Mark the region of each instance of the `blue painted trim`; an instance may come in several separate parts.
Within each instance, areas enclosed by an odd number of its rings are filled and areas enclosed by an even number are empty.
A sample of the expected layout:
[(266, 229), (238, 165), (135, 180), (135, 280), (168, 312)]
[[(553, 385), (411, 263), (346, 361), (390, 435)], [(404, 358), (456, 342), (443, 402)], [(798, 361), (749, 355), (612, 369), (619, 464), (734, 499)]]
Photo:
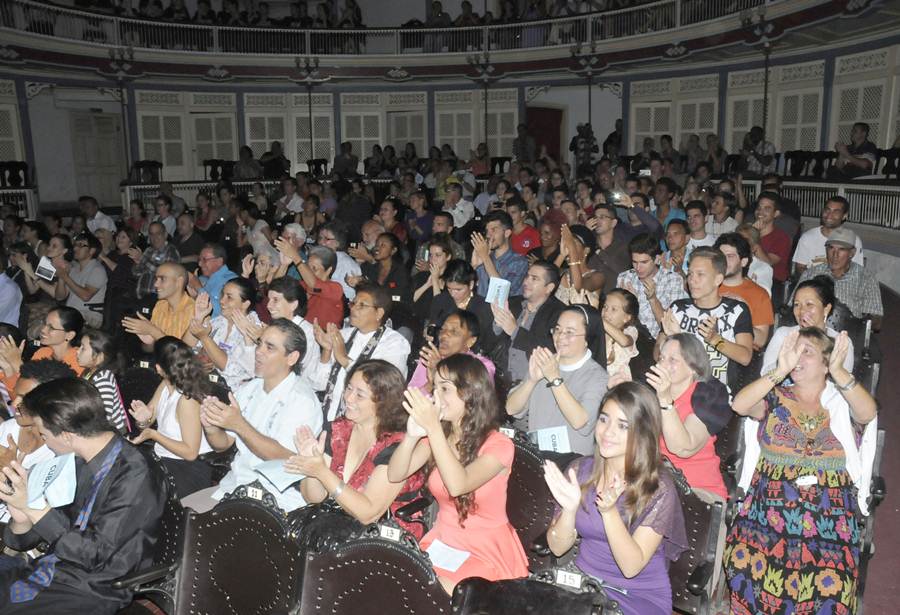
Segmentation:
[[(435, 96), (435, 88), (429, 88), (426, 93), (427, 125), (427, 134), (426, 151), (436, 143), (436, 122), (435, 115), (436, 111)], [(419, 154), (422, 155), (428, 155), (424, 152)]]
[(722, 143), (726, 130), (727, 91), (728, 79), (728, 70), (720, 70), (718, 74), (719, 79), (718, 84), (718, 105), (717, 128), (717, 133)]
[(630, 92), (631, 80), (626, 78), (622, 80), (622, 92), (621, 115), (623, 130), (623, 135), (622, 139), (624, 146), (620, 152), (620, 155), (624, 155), (628, 153), (629, 135), (630, 107)]
[(30, 116), (25, 86), (25, 77), (15, 77), (13, 80), (15, 85), (17, 104), (17, 109), (20, 125), (20, 132), (23, 145), (25, 160), (27, 162), (32, 177), (36, 178), (37, 174), (33, 138), (30, 121)]
[(332, 108), (334, 127), (334, 149), (336, 156), (340, 151), (340, 144), (342, 140), (341, 109), (341, 97), (339, 91), (334, 91), (332, 97)]
[(140, 159), (139, 134), (136, 105), (136, 96), (133, 82), (125, 84), (125, 95), (127, 98), (127, 103), (126, 110), (129, 135), (129, 145), (130, 155), (132, 163)]
[(235, 99), (236, 103), (235, 108), (235, 113), (237, 125), (238, 146), (241, 146), (247, 143), (246, 125), (245, 118), (245, 106), (244, 95), (241, 93), (235, 93)]
[(823, 79), (823, 91), (821, 121), (820, 138), (820, 150), (825, 151), (830, 149), (829, 144), (832, 142), (829, 137), (830, 125), (830, 117), (831, 113), (835, 74), (835, 57), (829, 57), (825, 59)]

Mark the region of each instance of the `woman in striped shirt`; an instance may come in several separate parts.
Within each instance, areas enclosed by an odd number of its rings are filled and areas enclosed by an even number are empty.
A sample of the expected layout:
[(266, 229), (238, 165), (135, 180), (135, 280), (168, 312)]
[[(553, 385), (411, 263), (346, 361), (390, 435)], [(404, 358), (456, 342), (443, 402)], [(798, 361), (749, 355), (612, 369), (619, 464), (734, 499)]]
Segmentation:
[(95, 329), (87, 328), (82, 333), (81, 342), (76, 356), (79, 366), (85, 370), (80, 376), (92, 383), (99, 392), (103, 400), (107, 418), (112, 426), (121, 434), (127, 433), (128, 425), (124, 405), (113, 369), (117, 362), (117, 355), (113, 338), (108, 333)]

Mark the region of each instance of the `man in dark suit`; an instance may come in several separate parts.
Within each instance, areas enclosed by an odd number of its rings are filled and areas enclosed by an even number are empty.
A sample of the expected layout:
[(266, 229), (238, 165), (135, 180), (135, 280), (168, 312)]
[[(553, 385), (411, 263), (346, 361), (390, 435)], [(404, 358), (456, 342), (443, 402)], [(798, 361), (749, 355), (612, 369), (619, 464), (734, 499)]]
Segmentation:
[(498, 335), (498, 344), (508, 347), (507, 372), (512, 383), (523, 379), (528, 375), (528, 360), (532, 351), (540, 346), (555, 350), (550, 330), (565, 306), (554, 295), (560, 281), (559, 271), (553, 264), (540, 259), (530, 266), (523, 282), (523, 293), (521, 297), (510, 297), (509, 304), (506, 308), (496, 305), (491, 306), (495, 318), (494, 333)]

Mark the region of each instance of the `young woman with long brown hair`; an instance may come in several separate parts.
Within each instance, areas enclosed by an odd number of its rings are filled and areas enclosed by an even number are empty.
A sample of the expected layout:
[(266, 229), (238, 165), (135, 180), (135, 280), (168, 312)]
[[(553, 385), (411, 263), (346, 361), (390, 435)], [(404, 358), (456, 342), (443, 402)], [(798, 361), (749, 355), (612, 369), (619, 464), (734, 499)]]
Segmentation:
[(452, 564), (433, 554), (434, 568), (443, 586), (449, 593), (460, 580), (474, 575), (495, 581), (528, 575), (527, 559), (519, 539), (506, 514), (506, 489), (514, 454), (514, 446), (510, 439), (498, 431), (500, 412), (497, 396), (486, 368), (476, 357), (457, 353), (440, 361), (435, 371), (434, 400), (430, 400), (418, 389), (411, 388), (406, 391), (404, 407), (409, 414), (406, 435), (393, 454), (388, 469), (388, 477), (393, 482), (403, 481), (428, 463), (428, 487), (439, 505), (436, 523), (419, 545), (426, 551), (447, 547), (455, 551), (463, 562)]
[(575, 461), (565, 476), (552, 462), (546, 462), (545, 479), (561, 509), (548, 531), (548, 546), (558, 556), (568, 552), (580, 536), (582, 540), (575, 563), (582, 572), (602, 580), (607, 590), (618, 601), (625, 615), (668, 614), (672, 612), (672, 599), (667, 560), (674, 561), (687, 546), (682, 510), (675, 485), (662, 465), (659, 446), (661, 423), (659, 403), (650, 388), (640, 383), (626, 382), (609, 389), (602, 402), (595, 430), (596, 449), (593, 455)]

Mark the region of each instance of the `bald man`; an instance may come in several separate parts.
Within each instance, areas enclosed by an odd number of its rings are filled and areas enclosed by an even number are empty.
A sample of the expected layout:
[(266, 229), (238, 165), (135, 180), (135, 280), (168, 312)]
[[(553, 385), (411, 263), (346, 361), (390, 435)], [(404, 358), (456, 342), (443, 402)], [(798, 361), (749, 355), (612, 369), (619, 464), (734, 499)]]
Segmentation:
[(187, 330), (190, 321), (194, 314), (194, 301), (186, 291), (188, 276), (187, 270), (179, 263), (164, 263), (156, 270), (154, 285), (158, 298), (149, 320), (141, 314), (131, 317), (123, 318), (122, 325), (125, 330), (138, 336), (142, 343), (148, 346), (163, 336), (169, 335), (181, 338)]

